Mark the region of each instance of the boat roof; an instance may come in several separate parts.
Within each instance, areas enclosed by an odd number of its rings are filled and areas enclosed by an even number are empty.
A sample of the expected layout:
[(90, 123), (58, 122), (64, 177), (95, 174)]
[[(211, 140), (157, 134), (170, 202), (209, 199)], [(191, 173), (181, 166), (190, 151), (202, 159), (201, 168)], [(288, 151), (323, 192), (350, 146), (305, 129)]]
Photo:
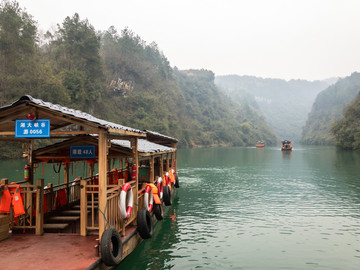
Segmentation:
[(145, 137), (147, 135), (144, 131), (100, 119), (82, 111), (44, 101), (33, 97), (29, 95), (25, 95), (10, 105), (5, 106), (0, 108), (0, 129), (3, 129), (2, 125), (5, 127), (12, 126), (8, 128), (14, 130), (15, 120), (18, 119), (25, 119), (27, 113), (29, 113), (35, 110), (39, 114), (39, 118), (51, 118), (51, 130), (53, 130), (64, 127), (68, 125), (75, 124), (83, 125), (92, 129), (104, 129), (110, 132), (126, 135)]
[[(138, 139), (138, 151), (142, 153), (149, 153), (168, 152), (172, 152), (176, 150), (175, 148), (169, 147), (151, 142), (144, 139)], [(128, 140), (121, 140), (115, 139), (110, 141), (112, 144), (121, 146), (125, 148), (131, 149), (131, 142)]]
[[(77, 159), (70, 159), (70, 146), (77, 145), (94, 145), (96, 148), (98, 145), (98, 135), (88, 136), (81, 135), (50, 145), (34, 150), (34, 159), (38, 160), (38, 161), (57, 162), (60, 160), (79, 160)], [(176, 151), (176, 148), (169, 147), (151, 142), (144, 139), (138, 139), (138, 151), (140, 156), (149, 156), (153, 155), (170, 153)], [(109, 156), (123, 155), (128, 156), (132, 156), (132, 149), (130, 140), (112, 139), (109, 151)], [(97, 149), (96, 151), (95, 155), (97, 157)]]
[(178, 141), (178, 140), (172, 137), (158, 133), (158, 132), (148, 130), (144, 130), (145, 133), (146, 131), (147, 136), (147, 140), (152, 142), (157, 143), (164, 145), (168, 145), (172, 143), (177, 143)]

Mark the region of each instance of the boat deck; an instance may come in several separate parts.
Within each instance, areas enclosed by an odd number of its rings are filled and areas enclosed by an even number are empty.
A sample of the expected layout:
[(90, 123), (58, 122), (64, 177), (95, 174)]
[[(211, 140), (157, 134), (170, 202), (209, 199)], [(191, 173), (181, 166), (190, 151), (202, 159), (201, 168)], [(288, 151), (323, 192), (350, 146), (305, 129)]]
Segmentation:
[(42, 236), (38, 236), (30, 234), (13, 234), (7, 239), (0, 242), (0, 260), (1, 270), (10, 269), (14, 270), (21, 269), (54, 269), (85, 269), (96, 262), (99, 258), (95, 247), (98, 243), (96, 235), (83, 237), (83, 236), (71, 234), (60, 234), (46, 233)]

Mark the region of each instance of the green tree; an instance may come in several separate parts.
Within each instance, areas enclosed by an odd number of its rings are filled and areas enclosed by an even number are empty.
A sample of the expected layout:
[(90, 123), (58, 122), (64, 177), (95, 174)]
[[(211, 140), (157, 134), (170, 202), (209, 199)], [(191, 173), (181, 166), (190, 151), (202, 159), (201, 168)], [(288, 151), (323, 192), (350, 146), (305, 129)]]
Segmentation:
[(30, 71), (34, 69), (35, 63), (36, 41), (37, 28), (31, 15), (22, 10), (17, 2), (2, 1), (0, 5), (0, 84), (1, 98), (0, 105), (4, 105), (10, 101), (15, 94), (22, 94), (25, 88), (31, 78)]
[(89, 24), (88, 20), (81, 20), (79, 15), (76, 13), (71, 17), (66, 17), (62, 25), (58, 25), (58, 30), (56, 33), (56, 38), (52, 45), (56, 47), (55, 52), (55, 58), (58, 64), (59, 71), (62, 75), (64, 86), (68, 89), (72, 102), (76, 106), (84, 110), (94, 111), (95, 104), (101, 100), (101, 89), (104, 85), (103, 69), (99, 52), (100, 46), (100, 37), (97, 35), (93, 26)]
[(360, 92), (355, 99), (350, 105), (346, 107), (344, 115), (342, 119), (336, 121), (332, 126), (331, 131), (335, 138), (336, 145), (343, 149), (356, 150), (360, 150)]

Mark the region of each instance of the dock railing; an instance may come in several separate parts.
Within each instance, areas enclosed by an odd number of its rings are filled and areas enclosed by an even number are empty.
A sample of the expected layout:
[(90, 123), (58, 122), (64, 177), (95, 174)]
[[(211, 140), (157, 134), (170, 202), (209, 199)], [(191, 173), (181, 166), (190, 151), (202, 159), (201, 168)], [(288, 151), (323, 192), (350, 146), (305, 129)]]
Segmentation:
[(43, 226), (44, 204), (44, 179), (39, 179), (36, 181), (36, 185), (30, 185), (25, 181), (13, 182), (9, 184), (7, 179), (2, 179), (0, 183), (0, 198), (2, 198), (5, 186), (9, 187), (10, 194), (13, 195), (16, 189), (19, 185), (19, 190), (23, 204), (25, 214), (21, 215), (17, 217), (14, 217), (14, 211), (10, 208), (10, 213), (6, 214), (10, 216), (10, 228), (15, 229), (35, 229), (36, 235), (43, 235)]
[(104, 215), (107, 223), (105, 227), (110, 226), (117, 229), (122, 235), (125, 235), (125, 228), (135, 220), (137, 213), (136, 211), (137, 207), (136, 181), (132, 181), (126, 182), (131, 185), (134, 199), (134, 207), (132, 213), (128, 219), (124, 221), (121, 217), (119, 207), (120, 194), (122, 186), (126, 180), (122, 178), (118, 179), (118, 184), (107, 184), (107, 199), (106, 206), (103, 212), (98, 209), (98, 203), (99, 185), (95, 177), (88, 177), (90, 178), (80, 179), (80, 207), (81, 211), (80, 224), (80, 233), (82, 236), (86, 236), (89, 230), (99, 230), (98, 215)]

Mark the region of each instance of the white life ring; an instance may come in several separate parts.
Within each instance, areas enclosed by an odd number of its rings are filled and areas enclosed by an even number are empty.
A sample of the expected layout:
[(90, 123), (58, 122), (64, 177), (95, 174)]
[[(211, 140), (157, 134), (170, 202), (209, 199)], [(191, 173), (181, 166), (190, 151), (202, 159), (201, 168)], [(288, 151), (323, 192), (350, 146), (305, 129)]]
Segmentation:
[[(129, 183), (125, 183), (122, 187), (121, 193), (120, 194), (120, 198), (118, 203), (119, 205), (121, 217), (124, 219), (128, 219), (130, 216), (132, 211), (133, 205), (133, 193), (131, 185)], [(127, 208), (126, 205), (126, 199), (127, 195), (129, 195), (127, 199)]]
[(157, 181), (157, 186), (160, 200), (164, 199), (163, 198), (163, 180), (160, 176)]
[(152, 189), (150, 185), (147, 185), (145, 190), (144, 199), (144, 205), (147, 211), (151, 212), (153, 207), (154, 201), (153, 195), (151, 191)]

